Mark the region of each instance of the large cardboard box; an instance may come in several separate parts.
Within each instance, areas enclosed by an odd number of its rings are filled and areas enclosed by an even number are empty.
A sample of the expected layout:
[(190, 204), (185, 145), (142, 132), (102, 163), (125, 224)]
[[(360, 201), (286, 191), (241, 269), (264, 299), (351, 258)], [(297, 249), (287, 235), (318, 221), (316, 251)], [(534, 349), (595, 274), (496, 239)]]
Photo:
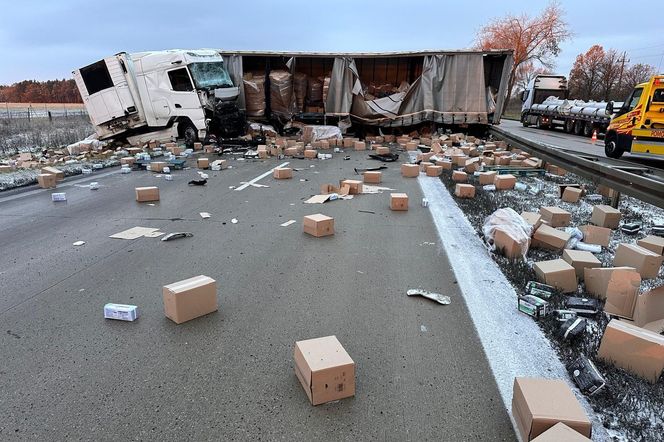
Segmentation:
[(563, 201), (571, 203), (575, 203), (579, 201), (583, 192), (582, 188), (567, 186), (563, 192), (562, 197)]
[(377, 184), (381, 183), (382, 177), (382, 173), (379, 171), (365, 171), (363, 174), (363, 183)]
[(514, 382), (512, 406), (512, 414), (522, 441), (531, 441), (558, 423), (563, 423), (575, 431), (588, 438), (592, 437), (592, 424), (572, 391), (564, 381), (559, 379), (549, 379), (517, 377)]
[(295, 342), (294, 354), (295, 372), (312, 405), (316, 405), (345, 398), (355, 396), (355, 365), (353, 361), (335, 336), (324, 337)]
[(136, 160), (136, 158), (132, 156), (128, 156), (130, 157), (124, 157), (120, 159), (121, 166), (122, 165), (126, 165), (133, 166)]
[(552, 260), (536, 262), (533, 267), (538, 278), (542, 282), (557, 288), (563, 293), (576, 293), (578, 286), (575, 269), (572, 266), (562, 259), (555, 259)]
[(499, 227), (494, 230), (494, 244), (497, 251), (508, 258), (515, 259), (522, 257), (522, 245), (506, 231)]
[(611, 233), (611, 229), (603, 227), (591, 225), (584, 225), (579, 227), (584, 236), (583, 238), (583, 242), (590, 244), (600, 245), (604, 247), (608, 247), (609, 245)]
[(386, 155), (390, 153), (390, 151), (389, 147), (383, 146), (376, 146), (375, 149), (374, 148), (376, 154), (381, 155)]
[(455, 187), (455, 196), (459, 197), (460, 198), (474, 198), (475, 196), (475, 188), (473, 185), (469, 184), (462, 184), (458, 183)]
[(649, 235), (644, 238), (637, 241), (637, 245), (638, 245), (660, 255), (664, 255), (664, 238), (652, 235)]
[(591, 252), (578, 250), (565, 249), (561, 258), (574, 267), (578, 280), (584, 280), (584, 269), (601, 267), (602, 264)]
[(161, 173), (166, 165), (167, 167), (167, 162), (157, 161), (153, 161), (149, 163), (150, 169), (153, 172)]
[(569, 225), (571, 220), (571, 213), (558, 207), (551, 206), (540, 207), (539, 211), (542, 216), (542, 220), (547, 222), (551, 227), (564, 227)]
[(608, 324), (601, 341), (597, 356), (607, 362), (611, 363), (655, 384), (664, 370), (664, 336), (623, 321), (613, 319)]
[(354, 144), (354, 150), (359, 151), (366, 150), (366, 143), (362, 141), (355, 141)]
[(559, 422), (555, 425), (531, 441), (534, 442), (592, 442), (591, 440), (564, 424)]
[(48, 173), (43, 173), (37, 175), (38, 186), (42, 188), (55, 188), (56, 186), (56, 175)]
[(160, 201), (159, 188), (155, 186), (150, 186), (146, 187), (135, 187), (136, 199), (137, 202), (145, 202)]
[(209, 277), (202, 275), (194, 277), (164, 286), (162, 291), (165, 315), (174, 322), (178, 324), (203, 316), (218, 310), (217, 297), (217, 288), (216, 281)]
[(49, 167), (44, 167), (40, 170), (41, 174), (50, 174), (55, 175), (56, 181), (60, 181), (64, 180), (64, 172), (54, 167), (48, 166)]
[(560, 230), (558, 230), (546, 224), (541, 224), (534, 233), (532, 245), (533, 247), (557, 250), (563, 250), (570, 238), (570, 234)]
[(637, 298), (634, 310), (633, 320), (635, 325), (659, 334), (664, 333), (664, 286), (661, 286), (641, 294)]
[(614, 229), (618, 228), (620, 222), (621, 216), (621, 212), (613, 207), (606, 205), (595, 205), (593, 209), (590, 221), (590, 223), (597, 226), (609, 228)]
[(273, 177), (276, 179), (291, 179), (293, 175), (292, 173), (292, 169), (290, 168), (285, 167), (281, 168), (277, 167), (277, 168), (273, 169)]
[(404, 177), (415, 177), (419, 176), (420, 170), (418, 165), (416, 164), (402, 164), (400, 169), (401, 171), (401, 175)]
[(341, 180), (340, 183), (340, 187), (343, 187), (345, 185), (349, 186), (349, 194), (354, 195), (361, 194), (363, 191), (363, 185), (362, 181), (356, 180), (347, 179), (345, 180)]
[(442, 175), (443, 170), (442, 166), (436, 165), (431, 165), (426, 168), (426, 175), (430, 177), (436, 177)]
[(305, 149), (304, 152), (304, 157), (308, 159), (313, 159), (317, 158), (318, 153), (317, 150), (311, 149)]
[(493, 184), (495, 179), (496, 173), (496, 171), (486, 171), (488, 172), (483, 172), (479, 174), (479, 184), (482, 185), (488, 185)]
[(350, 148), (354, 147), (354, 145), (355, 139), (351, 138), (343, 138), (342, 146), (345, 148)]
[(408, 211), (408, 195), (404, 193), (390, 193), (390, 209), (396, 211)]
[(209, 159), (207, 158), (198, 158), (197, 161), (197, 167), (200, 169), (205, 169), (209, 168)]
[(618, 247), (615, 253), (613, 266), (626, 266), (635, 268), (640, 274), (643, 279), (656, 278), (664, 260), (664, 256), (658, 254), (639, 245), (622, 243)]
[(516, 183), (516, 176), (509, 174), (502, 175), (496, 175), (494, 178), (494, 184), (497, 190), (504, 190), (513, 189)]
[(426, 170), (428, 167), (433, 165), (434, 164), (428, 161), (421, 161), (419, 167), (420, 165), (420, 169), (422, 172), (426, 172)]
[(534, 232), (539, 228), (542, 223), (541, 216), (539, 213), (535, 212), (527, 212), (523, 211), (520, 215), (529, 225), (533, 227), (533, 232)]
[(452, 180), (455, 182), (467, 182), (468, 180), (468, 175), (464, 172), (454, 170), (452, 176)]
[(609, 314), (629, 319), (633, 318), (641, 281), (641, 276), (632, 268), (626, 267), (612, 268), (585, 268), (584, 273), (586, 292), (606, 301), (604, 311)]
[(405, 147), (407, 151), (413, 151), (417, 150), (418, 146), (419, 145), (415, 142), (407, 142)]
[(315, 214), (304, 216), (303, 221), (303, 232), (316, 237), (322, 237), (332, 235), (334, 235), (334, 218), (325, 215), (318, 213), (320, 214)]

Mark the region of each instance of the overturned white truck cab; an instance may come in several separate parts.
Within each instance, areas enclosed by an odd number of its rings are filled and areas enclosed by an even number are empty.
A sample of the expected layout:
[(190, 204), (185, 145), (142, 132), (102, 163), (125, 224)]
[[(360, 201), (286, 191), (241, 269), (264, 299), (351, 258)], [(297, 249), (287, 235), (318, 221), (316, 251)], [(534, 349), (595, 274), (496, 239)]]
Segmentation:
[(239, 135), (247, 128), (246, 118), (273, 126), (280, 132), (296, 121), (306, 124), (324, 124), (387, 133), (405, 132), (408, 127), (424, 124), (456, 128), (498, 124), (506, 97), (507, 81), (513, 61), (511, 50), (475, 51), (471, 50), (362, 53), (269, 52), (212, 50), (170, 50), (134, 54), (120, 53), (75, 71), (74, 76), (93, 123), (100, 138), (129, 138), (141, 133), (161, 131), (174, 137), (184, 138), (189, 143), (212, 134), (224, 138)]
[(218, 127), (228, 132), (223, 135), (232, 136), (244, 131), (244, 116), (237, 106), (239, 88), (234, 85), (224, 65), (221, 55), (215, 50), (168, 50), (130, 54), (122, 52), (77, 70), (73, 74), (90, 118), (100, 139), (125, 138), (158, 131), (176, 138), (184, 138), (188, 144), (205, 137), (209, 129)]

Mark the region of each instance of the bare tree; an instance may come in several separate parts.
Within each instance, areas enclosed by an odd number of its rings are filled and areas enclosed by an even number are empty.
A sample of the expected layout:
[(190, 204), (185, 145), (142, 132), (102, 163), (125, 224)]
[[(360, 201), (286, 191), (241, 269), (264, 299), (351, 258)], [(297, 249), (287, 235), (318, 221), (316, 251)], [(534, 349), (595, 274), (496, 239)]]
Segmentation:
[(600, 81), (602, 77), (602, 68), (606, 54), (602, 46), (598, 45), (594, 45), (585, 53), (577, 56), (569, 76), (568, 88), (569, 86), (570, 97), (583, 99), (584, 100), (598, 99), (600, 92)]
[(554, 1), (549, 4), (539, 16), (531, 17), (526, 14), (516, 15), (510, 15), (495, 20), (480, 29), (476, 38), (478, 47), (484, 50), (497, 49), (512, 49), (514, 53), (514, 64), (509, 75), (508, 86), (508, 97), (510, 97), (518, 78), (518, 71), (524, 63), (538, 63), (547, 68), (553, 68), (553, 60), (560, 52), (560, 44), (571, 37), (567, 24), (563, 19), (564, 12), (558, 3)]
[(620, 55), (613, 49), (611, 49), (606, 52), (603, 60), (600, 66), (600, 85), (599, 98), (605, 101), (608, 101), (614, 98), (614, 92), (619, 86), (621, 66), (621, 62)]

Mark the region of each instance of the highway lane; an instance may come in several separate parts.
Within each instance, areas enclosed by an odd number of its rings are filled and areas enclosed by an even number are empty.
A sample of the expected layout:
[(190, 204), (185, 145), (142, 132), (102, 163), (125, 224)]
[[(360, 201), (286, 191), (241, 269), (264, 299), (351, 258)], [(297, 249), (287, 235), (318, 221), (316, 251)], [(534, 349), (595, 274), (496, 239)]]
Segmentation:
[[(261, 179), (269, 188), (230, 189), (259, 176), (282, 161), (232, 161), (233, 169), (212, 173), (207, 187), (190, 187), (185, 183), (197, 175), (195, 170), (176, 172), (171, 183), (146, 172), (101, 176), (99, 191), (73, 185), (66, 187), (67, 203), (52, 203), (49, 190), (0, 194), (0, 392), (0, 440), (126, 439), (157, 440), (514, 440), (514, 433), (474, 327), (427, 210), (419, 205), (421, 194), (416, 180), (403, 180), (395, 163), (384, 174), (384, 185), (411, 195), (411, 210), (403, 213), (390, 212), (387, 193), (316, 205), (302, 204), (322, 184), (354, 176), (353, 167), (376, 166), (362, 152), (352, 152), (350, 162), (338, 155), (327, 161), (290, 160), (299, 169), (292, 180)], [(312, 408), (293, 372), (292, 347), (295, 340), (336, 334), (356, 363), (357, 394), (351, 399)], [(220, 312), (177, 326), (164, 317), (160, 287), (200, 273), (218, 279)], [(149, 237), (125, 242), (107, 236), (135, 226), (154, 227), (166, 232), (189, 230), (195, 236), (167, 243)], [(301, 216), (319, 211), (335, 217), (337, 235), (318, 239), (302, 235)], [(106, 302), (137, 303), (142, 316), (135, 324), (103, 320), (102, 307)], [(452, 296), (451, 306), (405, 296), (407, 288), (422, 287)], [(159, 185), (162, 200), (153, 206), (134, 202), (134, 186)], [(211, 212), (212, 219), (201, 220), (200, 211)], [(287, 228), (279, 225), (291, 219), (298, 221)], [(83, 247), (71, 246), (75, 240), (87, 241)]]

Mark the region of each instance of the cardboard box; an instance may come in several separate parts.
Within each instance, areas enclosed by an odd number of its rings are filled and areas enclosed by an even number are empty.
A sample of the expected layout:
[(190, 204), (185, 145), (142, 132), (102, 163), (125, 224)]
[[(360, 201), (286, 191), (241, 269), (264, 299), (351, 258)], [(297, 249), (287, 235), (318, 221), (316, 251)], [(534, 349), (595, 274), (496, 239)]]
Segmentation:
[(209, 314), (218, 310), (217, 297), (217, 288), (216, 281), (209, 277), (202, 275), (194, 277), (164, 286), (162, 291), (165, 315), (175, 323), (180, 324), (199, 317)]
[(474, 198), (475, 196), (475, 188), (473, 185), (469, 184), (462, 184), (458, 183), (455, 187), (455, 195), (460, 198)]
[(354, 141), (354, 150), (359, 151), (366, 150), (366, 143), (362, 141)]
[(402, 164), (400, 168), (402, 177), (415, 177), (419, 176), (420, 170), (419, 165), (415, 164)]
[(38, 186), (42, 188), (55, 188), (56, 186), (56, 176), (53, 174), (46, 174), (42, 173), (37, 175)]
[(618, 192), (613, 189), (612, 189), (605, 185), (598, 185), (597, 188), (597, 192), (603, 196), (607, 198), (612, 198), (620, 193), (618, 193)]
[(664, 333), (664, 286), (660, 286), (638, 296), (635, 305), (633, 317), (634, 324), (639, 327), (649, 330), (658, 334)]
[(559, 176), (564, 176), (567, 172), (566, 170), (562, 168), (552, 164), (549, 164), (546, 169), (548, 173)]
[(122, 165), (126, 165), (133, 166), (133, 165), (135, 162), (135, 157), (124, 157), (120, 159), (121, 166)]
[(297, 147), (289, 147), (285, 149), (284, 150), (284, 155), (287, 156), (296, 156), (298, 155), (298, 151)]
[(104, 305), (104, 318), (118, 320), (134, 322), (139, 316), (137, 306), (133, 305), (118, 304), (112, 303), (108, 303)]
[(439, 161), (441, 162), (437, 162), (436, 165), (441, 166), (443, 170), (452, 170), (453, 166), (453, 163), (449, 161)]
[(418, 149), (418, 144), (415, 142), (407, 142), (405, 146), (407, 151), (414, 151)]
[(389, 147), (381, 146), (377, 146), (375, 149), (376, 154), (381, 155), (386, 155), (390, 153), (390, 151)]
[(494, 183), (496, 175), (496, 171), (489, 171), (487, 172), (483, 172), (479, 174), (479, 184), (482, 185), (489, 185)]
[(584, 269), (589, 268), (597, 268), (602, 266), (602, 263), (590, 252), (586, 251), (566, 249), (563, 253), (562, 258), (575, 269), (576, 275), (579, 280), (584, 280)]
[(626, 370), (653, 383), (657, 382), (664, 369), (664, 336), (623, 321), (612, 319), (606, 328), (599, 347), (597, 357)]
[(579, 201), (583, 192), (582, 188), (567, 186), (563, 192), (562, 197), (563, 201), (571, 203), (575, 203)]
[[(266, 150), (258, 150), (257, 152), (259, 160), (260, 159), (267, 159), (268, 157), (268, 151)], [(314, 152), (316, 152), (315, 150)], [(306, 151), (305, 152), (306, 154)]]
[(597, 226), (609, 228), (614, 229), (618, 228), (620, 222), (621, 216), (621, 212), (613, 207), (606, 205), (597, 205), (593, 207), (590, 223)]
[(363, 182), (368, 183), (374, 184), (378, 184), (381, 183), (382, 177), (382, 173), (379, 171), (365, 171), (363, 174)]
[(426, 175), (432, 177), (436, 177), (442, 175), (443, 170), (442, 166), (435, 165), (431, 165), (426, 168)]
[(200, 169), (208, 169), (209, 167), (209, 159), (207, 158), (198, 158), (197, 161), (197, 167)]
[(451, 157), (452, 163), (456, 166), (463, 167), (468, 159), (469, 158), (465, 155), (461, 154), (456, 154), (458, 155), (452, 155)]
[(349, 194), (354, 195), (361, 194), (363, 190), (363, 185), (362, 181), (346, 179), (347, 180), (341, 180), (340, 183), (340, 187), (344, 187), (342, 186), (347, 185), (349, 186)]
[(422, 161), (419, 166), (420, 166), (420, 170), (423, 172), (426, 172), (426, 170), (428, 167), (433, 165), (433, 163), (426, 161)]
[(542, 223), (541, 216), (539, 213), (533, 212), (527, 212), (523, 211), (520, 215), (529, 225), (533, 227), (533, 232), (534, 232), (539, 228)]
[(613, 265), (618, 267), (621, 266), (634, 267), (643, 279), (656, 278), (664, 260), (664, 256), (658, 254), (643, 247), (633, 244), (629, 244), (621, 243), (616, 250), (614, 258)]
[(136, 199), (137, 202), (145, 202), (160, 201), (159, 188), (155, 186), (151, 186), (147, 187), (135, 187)]
[(604, 309), (605, 312), (613, 315), (629, 319), (633, 318), (641, 281), (641, 277), (633, 268), (627, 267), (619, 267), (615, 268), (585, 268), (584, 273), (586, 292), (606, 301)]
[(48, 166), (50, 167), (45, 167), (41, 168), (41, 174), (51, 174), (55, 176), (56, 181), (60, 181), (64, 180), (64, 172), (59, 169), (52, 167)]
[(342, 146), (345, 148), (353, 148), (354, 146), (355, 139), (351, 138), (343, 138)]
[(559, 422), (555, 425), (531, 441), (533, 442), (592, 442), (591, 440), (564, 424)]
[(320, 214), (315, 214), (304, 216), (303, 221), (303, 232), (316, 237), (322, 237), (332, 235), (334, 235), (334, 218), (325, 215), (318, 213)]
[[(514, 238), (506, 231), (499, 227), (494, 230), (494, 244), (498, 252), (507, 257), (513, 259), (522, 258), (522, 244), (518, 240)], [(527, 244), (529, 245), (530, 241), (528, 240)]]
[(333, 193), (339, 193), (340, 189), (338, 187), (331, 184), (322, 184), (320, 188), (320, 194), (325, 195)]
[(278, 168), (273, 169), (273, 177), (276, 179), (291, 179), (293, 175), (292, 170), (293, 169), (286, 167), (281, 167), (283, 168), (276, 167)]
[(175, 146), (175, 147), (170, 148), (170, 152), (174, 155), (177, 156), (182, 155), (183, 150), (184, 150), (183, 148), (179, 146)]
[(316, 405), (345, 398), (355, 396), (355, 365), (353, 361), (334, 335), (326, 337), (295, 342), (294, 355), (295, 372), (312, 405)]
[(305, 150), (304, 151), (304, 157), (309, 159), (313, 159), (317, 158), (318, 151), (311, 149), (307, 149)]
[(529, 378), (517, 377), (514, 382), (512, 406), (512, 414), (522, 441), (531, 441), (558, 423), (563, 423), (583, 436), (590, 438), (592, 434), (592, 423), (569, 387), (563, 380), (557, 379)]
[(516, 183), (516, 176), (509, 174), (503, 175), (496, 175), (494, 178), (494, 184), (497, 190), (504, 190), (513, 189)]
[(583, 238), (583, 242), (590, 244), (600, 245), (604, 247), (608, 247), (609, 245), (611, 233), (611, 229), (608, 228), (590, 225), (584, 225), (579, 227), (584, 236)]
[(553, 259), (555, 260), (542, 261), (534, 263), (533, 269), (534, 269), (539, 281), (552, 286), (558, 289), (563, 293), (576, 293), (578, 286), (575, 269), (572, 266), (562, 259)]
[(534, 233), (532, 245), (534, 247), (556, 250), (560, 250), (564, 249), (571, 236), (564, 231), (558, 230), (546, 224), (541, 224)]
[(459, 171), (453, 171), (452, 178), (453, 182), (467, 182), (468, 178), (467, 174), (465, 172)]
[(569, 226), (571, 219), (571, 213), (558, 207), (551, 206), (540, 207), (539, 211), (542, 216), (542, 220), (547, 222), (551, 227), (562, 227)]
[(168, 166), (166, 162), (157, 161), (153, 161), (149, 163), (150, 169), (153, 172), (162, 173), (165, 166)]
[(196, 151), (202, 150), (203, 146), (204, 145), (200, 142), (195, 142), (193, 148)]
[(390, 193), (390, 209), (396, 211), (408, 211), (408, 195), (404, 193)]
[(664, 255), (664, 238), (652, 235), (649, 235), (644, 238), (637, 241), (637, 245), (638, 245), (655, 253), (660, 255)]

